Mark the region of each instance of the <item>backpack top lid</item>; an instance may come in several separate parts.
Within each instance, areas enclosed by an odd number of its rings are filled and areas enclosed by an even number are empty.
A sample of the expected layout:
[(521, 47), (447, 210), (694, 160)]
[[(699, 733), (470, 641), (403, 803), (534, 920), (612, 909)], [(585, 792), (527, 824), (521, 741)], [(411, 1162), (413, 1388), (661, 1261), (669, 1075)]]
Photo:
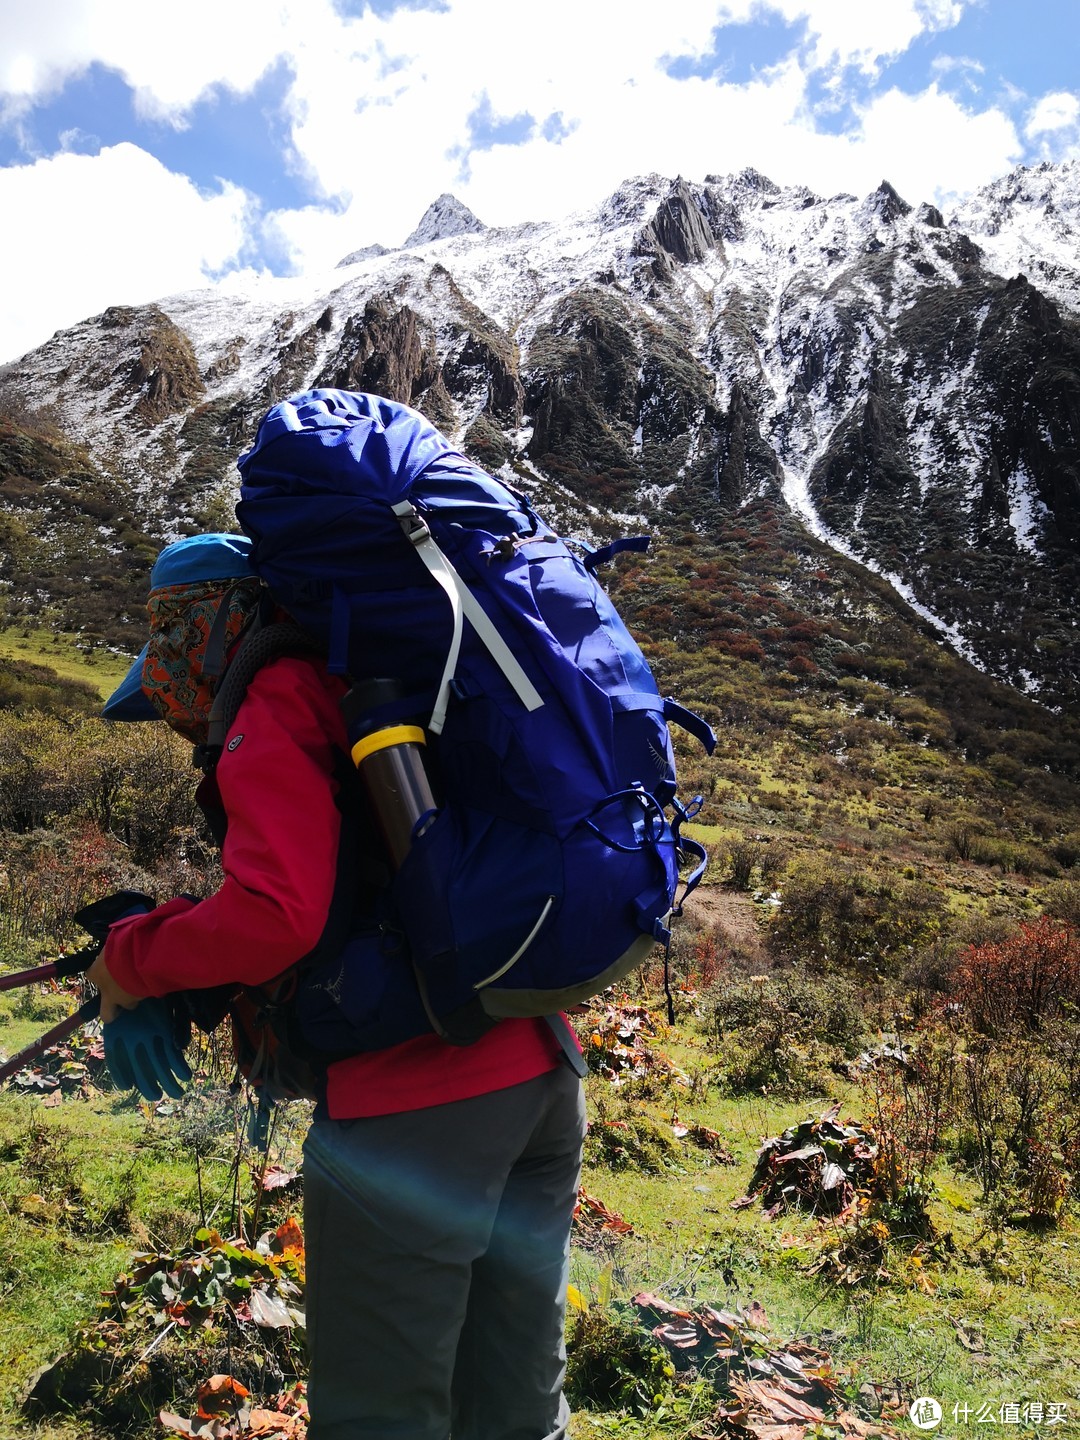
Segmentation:
[[(243, 534), (210, 533), (186, 537), (165, 547), (158, 556), (150, 575), (150, 591), (167, 587), (216, 580), (242, 579), (255, 575), (249, 559), (253, 543)], [(109, 697), (100, 713), (103, 718), (121, 721), (157, 720), (161, 718), (142, 688), (143, 667), (148, 649), (149, 641), (132, 664), (122, 682)]]
[[(290, 492), (299, 478), (311, 490), (352, 489), (357, 466), (362, 471), (364, 493), (393, 505), (405, 497), (418, 474), (444, 456), (461, 454), (420, 413), (407, 406), (376, 395), (332, 389), (314, 389), (276, 404), (264, 415), (251, 448), (239, 457), (237, 465), (245, 484), (273, 488), (278, 476)], [(278, 447), (275, 442), (288, 438), (289, 443)]]

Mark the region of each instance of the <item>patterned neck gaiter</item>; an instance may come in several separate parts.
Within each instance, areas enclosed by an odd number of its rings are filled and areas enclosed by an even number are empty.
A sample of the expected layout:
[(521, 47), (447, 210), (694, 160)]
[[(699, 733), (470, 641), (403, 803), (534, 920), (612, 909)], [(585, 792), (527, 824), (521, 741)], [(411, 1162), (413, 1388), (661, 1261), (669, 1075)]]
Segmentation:
[(221, 655), (225, 656), (258, 611), (262, 588), (258, 578), (208, 580), (152, 590), (148, 604), (151, 632), (142, 674), (142, 688), (167, 725), (197, 745), (207, 743), (209, 714), (220, 675), (208, 676), (204, 673), (208, 640), (222, 605), (227, 606)]

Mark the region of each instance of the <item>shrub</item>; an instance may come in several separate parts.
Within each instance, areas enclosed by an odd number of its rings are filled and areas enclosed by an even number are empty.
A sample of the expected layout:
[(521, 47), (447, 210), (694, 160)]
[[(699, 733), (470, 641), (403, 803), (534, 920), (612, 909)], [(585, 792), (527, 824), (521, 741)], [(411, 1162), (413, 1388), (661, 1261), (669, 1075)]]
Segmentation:
[(956, 1038), (927, 1025), (921, 1029), (912, 1051), (901, 1060), (880, 1057), (861, 1080), (879, 1144), (878, 1177), (884, 1199), (898, 1203), (905, 1193), (926, 1193), (928, 1172), (943, 1148), (946, 1134), (956, 1119), (959, 1095), (958, 1068), (961, 1061)]
[[(761, 885), (767, 889), (773, 888), (789, 859), (789, 851), (783, 844), (767, 836), (745, 835), (729, 844), (725, 857), (730, 870), (728, 882), (735, 890), (746, 891), (752, 888), (754, 870), (758, 871)], [(787, 802), (777, 796), (769, 796), (775, 803), (771, 808), (784, 808)], [(754, 797), (755, 801), (759, 800), (763, 792), (757, 792)]]
[(1046, 914), (1071, 926), (1075, 930), (1080, 931), (1080, 881), (1069, 879), (1063, 879), (1048, 885), (1043, 893), (1042, 900)]
[(733, 842), (728, 848), (727, 859), (731, 872), (730, 883), (737, 890), (745, 891), (750, 888), (752, 872), (759, 863), (764, 853), (764, 847), (761, 842), (749, 836)]
[[(669, 975), (671, 983), (693, 991), (708, 989), (727, 971), (731, 952), (715, 929), (685, 930), (680, 926), (672, 935), (669, 963)], [(646, 982), (650, 989), (663, 984), (663, 963), (655, 967), (659, 973), (654, 976), (651, 968), (645, 971)]]
[(1058, 838), (1050, 846), (1050, 853), (1055, 861), (1065, 869), (1069, 869), (1080, 863), (1080, 832), (1074, 831), (1066, 835)]
[(134, 867), (124, 848), (91, 824), (77, 821), (59, 830), (38, 830), (25, 835), (0, 834), (0, 941), (9, 946), (21, 940), (48, 941), (66, 939), (75, 934), (70, 919), (75, 910), (106, 893), (123, 888), (147, 890), (149, 877)]
[(962, 1101), (959, 1142), (959, 1155), (973, 1166), (986, 1195), (998, 1198), (1002, 1212), (1020, 1207), (1036, 1218), (1048, 1221), (1057, 1219), (1080, 1178), (1080, 1109), (1078, 1105), (1080, 1062), (1076, 1037), (1060, 1032), (1058, 1043), (1052, 1049), (1031, 1035), (1002, 1042), (981, 1038), (970, 1046), (961, 1071)]
[(593, 1306), (575, 1316), (567, 1342), (566, 1394), (574, 1408), (585, 1405), (602, 1410), (628, 1410), (639, 1417), (646, 1415), (670, 1396), (674, 1367), (666, 1350), (628, 1314), (613, 1306), (609, 1309)]
[(161, 724), (111, 725), (93, 718), (59, 719), (42, 714), (20, 715), (0, 711), (0, 830), (25, 833), (69, 819), (85, 819), (129, 846), (136, 865), (150, 865), (201, 828), (190, 759), (190, 747)]
[(835, 977), (826, 983), (794, 972), (778, 977), (755, 977), (734, 985), (725, 984), (709, 995), (716, 1047), (721, 1055), (721, 1075), (734, 1092), (765, 1089), (773, 1093), (798, 1094), (829, 1089), (835, 1069), (856, 1053), (865, 1027), (864, 1012), (853, 984)]
[(1080, 1007), (1080, 939), (1074, 929), (1045, 916), (1035, 922), (1022, 924), (1016, 933), (1005, 939), (972, 946), (958, 967), (949, 999), (953, 1010), (980, 1033), (993, 1038), (1038, 1031), (1047, 1020)]
[(949, 826), (945, 835), (945, 850), (946, 858), (969, 862), (982, 863), (991, 858), (987, 846), (987, 838), (967, 822), (958, 822)]
[(590, 1123), (584, 1146), (584, 1158), (587, 1165), (619, 1171), (629, 1170), (651, 1175), (681, 1168), (682, 1153), (671, 1132), (643, 1113), (636, 1113), (628, 1109), (613, 1119), (600, 1114)]
[(766, 841), (763, 852), (759, 860), (759, 867), (762, 885), (766, 889), (770, 890), (774, 888), (781, 874), (790, 861), (790, 852), (786, 846), (776, 841)]
[(95, 688), (86, 682), (62, 677), (48, 666), (11, 658), (0, 657), (0, 710), (34, 710), (63, 715), (71, 710), (91, 712), (100, 708), (100, 698)]
[(971, 945), (957, 966), (942, 1013), (965, 1038), (959, 1144), (960, 1153), (975, 1169), (986, 1195), (995, 1197), (1002, 1213), (1018, 1207), (1045, 1221), (1057, 1219), (1080, 1178), (1080, 1039), (1075, 1022), (1080, 999), (1080, 939), (1074, 929), (1045, 916), (1007, 935)]
[(942, 926), (945, 909), (944, 895), (932, 885), (887, 873), (883, 874), (846, 862), (817, 856), (794, 861), (781, 888), (782, 902), (771, 925), (771, 946), (782, 955), (793, 957), (814, 970), (852, 969), (865, 973), (898, 973), (902, 963), (933, 941)]

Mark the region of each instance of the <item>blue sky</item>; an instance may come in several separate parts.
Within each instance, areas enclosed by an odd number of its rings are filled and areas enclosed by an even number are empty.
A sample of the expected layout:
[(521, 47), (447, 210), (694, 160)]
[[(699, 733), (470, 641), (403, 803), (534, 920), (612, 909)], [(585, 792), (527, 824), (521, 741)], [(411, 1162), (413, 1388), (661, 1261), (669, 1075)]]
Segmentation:
[(327, 265), (365, 243), (399, 244), (434, 197), (450, 189), (490, 225), (551, 216), (598, 202), (626, 176), (652, 170), (696, 179), (753, 165), (780, 183), (803, 183), (820, 193), (865, 192), (887, 177), (910, 201), (948, 202), (1019, 164), (1080, 155), (1080, 5), (1074, 0), (686, 0), (664, 7), (641, 0), (553, 0), (528, 11), (493, 0), (194, 0), (166, 14), (142, 0), (39, 0), (0, 14), (0, 207), (19, 222), (5, 224), (2, 245), (8, 284), (0, 304), (0, 360), (9, 359), (110, 303), (141, 303), (236, 272), (287, 274)]
[(308, 187), (285, 162), (290, 137), (285, 108), (293, 74), (282, 57), (244, 94), (219, 84), (213, 87), (188, 110), (181, 127), (166, 117), (139, 114), (132, 87), (122, 73), (98, 60), (66, 79), (60, 89), (39, 99), (16, 123), (0, 130), (0, 166), (18, 165), (62, 151), (90, 156), (126, 140), (148, 151), (168, 169), (186, 175), (201, 189), (212, 192), (223, 177), (252, 189), (269, 208), (304, 205), (312, 198)]

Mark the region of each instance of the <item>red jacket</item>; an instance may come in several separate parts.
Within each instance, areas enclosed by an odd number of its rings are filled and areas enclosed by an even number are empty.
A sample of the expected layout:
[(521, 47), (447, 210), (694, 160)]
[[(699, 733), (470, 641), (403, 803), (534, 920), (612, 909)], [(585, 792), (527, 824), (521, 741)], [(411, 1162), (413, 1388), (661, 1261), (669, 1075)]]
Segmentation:
[[(229, 826), (222, 852), (223, 884), (215, 894), (199, 903), (179, 898), (113, 926), (103, 954), (111, 975), (130, 993), (142, 997), (232, 983), (256, 985), (274, 978), (314, 948), (324, 930), (334, 888), (341, 816), (335, 803), (334, 754), (349, 748), (339, 706), (344, 684), (311, 660), (284, 657), (264, 667), (252, 681), (214, 773)], [(544, 1021), (504, 1020), (471, 1047), (452, 1047), (430, 1033), (384, 1051), (361, 1054), (328, 1067), (327, 1103), (333, 1119), (391, 1113), (478, 1095), (532, 1078), (559, 1064), (559, 1046)]]

